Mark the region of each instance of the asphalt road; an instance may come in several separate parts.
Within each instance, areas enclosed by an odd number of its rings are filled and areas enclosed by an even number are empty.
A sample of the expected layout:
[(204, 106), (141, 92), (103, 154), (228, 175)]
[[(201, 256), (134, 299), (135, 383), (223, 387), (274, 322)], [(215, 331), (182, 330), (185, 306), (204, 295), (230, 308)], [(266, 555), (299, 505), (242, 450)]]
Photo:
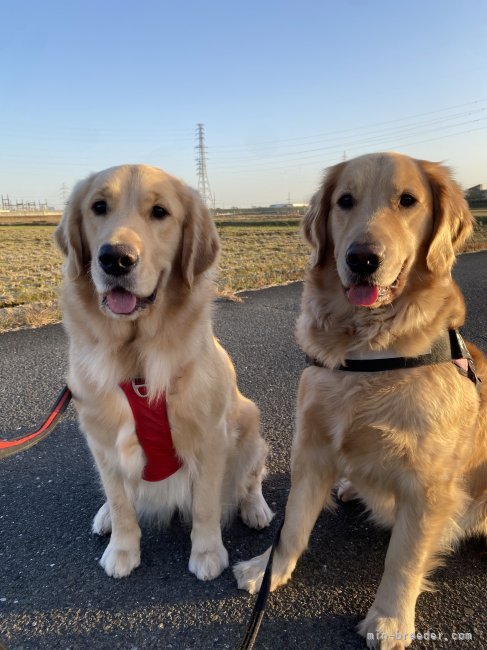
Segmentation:
[[(189, 530), (176, 519), (168, 530), (143, 529), (142, 564), (130, 577), (120, 580), (108, 578), (98, 563), (107, 541), (90, 535), (91, 520), (103, 501), (93, 463), (77, 424), (73, 406), (59, 427), (47, 440), (28, 451), (0, 462), (0, 639), (8, 649), (124, 649), (175, 648), (182, 649), (237, 648), (255, 598), (237, 589), (230, 569), (212, 583), (199, 582), (187, 569), (190, 547)], [(271, 595), (257, 648), (355, 649), (365, 646), (353, 630), (370, 605), (380, 578), (389, 535), (368, 522), (359, 504), (342, 504), (334, 514), (323, 512), (313, 532), (309, 551), (300, 561), (290, 584)], [(265, 532), (251, 531), (238, 520), (223, 533), (232, 564), (261, 552), (271, 543), (284, 508), (289, 485), (289, 456), (293, 428), (295, 395), (304, 360), (293, 339), (294, 322), (299, 312), (300, 283), (245, 294), (243, 303), (217, 302), (215, 331), (234, 359), (242, 390), (261, 407), (264, 433), (272, 448), (264, 493), (278, 515)], [(64, 383), (66, 367), (66, 338), (60, 325), (0, 335), (0, 432), (10, 438), (40, 421)], [(433, 576), (438, 591), (421, 595), (417, 608), (417, 631), (443, 632), (450, 642), (417, 642), (414, 648), (487, 648), (486, 562), (480, 559), (482, 544), (475, 540), (463, 544)], [(454, 273), (466, 295), (470, 319), (463, 333), (487, 352), (487, 251), (461, 257)], [(453, 633), (472, 634), (472, 641), (451, 641)]]

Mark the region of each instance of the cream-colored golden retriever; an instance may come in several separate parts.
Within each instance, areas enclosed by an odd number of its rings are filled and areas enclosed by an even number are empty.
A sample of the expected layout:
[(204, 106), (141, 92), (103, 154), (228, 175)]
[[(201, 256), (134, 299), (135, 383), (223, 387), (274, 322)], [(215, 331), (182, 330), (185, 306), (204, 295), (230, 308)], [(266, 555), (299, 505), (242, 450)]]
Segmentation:
[(69, 383), (82, 427), (97, 466), (107, 500), (92, 522), (94, 533), (112, 535), (100, 562), (109, 576), (124, 577), (140, 564), (140, 530), (137, 516), (150, 515), (167, 522), (176, 510), (192, 518), (190, 569), (201, 580), (215, 579), (228, 564), (228, 554), (222, 542), (221, 525), (237, 507), (244, 522), (258, 529), (268, 525), (272, 516), (261, 491), (267, 447), (259, 432), (259, 411), (255, 404), (239, 393), (231, 360), (212, 334), (213, 267), (220, 247), (215, 225), (197, 193), (160, 169), (139, 165), (123, 165), (93, 175), (76, 185), (55, 236), (66, 258), (64, 287), (62, 296), (65, 327), (69, 338)]
[[(299, 345), (317, 363), (304, 370), (299, 387), (296, 433), (292, 453), (292, 485), (286, 509), (285, 522), (273, 562), (272, 589), (287, 582), (307, 545), (311, 530), (323, 506), (331, 504), (331, 489), (340, 477), (350, 480), (379, 523), (393, 527), (384, 572), (376, 597), (359, 629), (370, 647), (385, 649), (408, 647), (415, 630), (415, 603), (439, 554), (463, 535), (487, 533), (487, 384), (479, 391), (467, 375), (467, 359), (386, 371), (348, 371), (339, 367), (354, 360), (423, 356), (449, 339), (446, 333), (464, 323), (465, 309), (463, 298), (450, 273), (456, 254), (471, 231), (472, 219), (461, 191), (444, 166), (395, 154), (372, 154), (330, 168), (303, 221), (304, 234), (312, 247), (311, 267), (307, 273), (297, 333)], [(234, 568), (240, 587), (253, 592), (259, 588), (269, 551)], [(479, 375), (487, 379), (487, 366), (483, 356), (474, 346), (468, 345)]]

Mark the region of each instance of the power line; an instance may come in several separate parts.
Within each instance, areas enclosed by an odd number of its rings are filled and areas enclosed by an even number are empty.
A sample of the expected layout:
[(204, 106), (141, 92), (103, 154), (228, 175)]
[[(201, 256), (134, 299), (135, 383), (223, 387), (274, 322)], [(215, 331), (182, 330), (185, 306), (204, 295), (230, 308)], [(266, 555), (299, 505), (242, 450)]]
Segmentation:
[[(233, 157), (234, 164), (220, 161), (220, 165), (213, 165), (212, 169), (217, 170), (244, 169), (248, 167), (252, 168), (260, 166), (270, 166), (274, 168), (278, 165), (292, 164), (298, 161), (317, 160), (326, 152), (336, 151), (340, 153), (344, 148), (348, 150), (369, 146), (368, 147), (395, 142), (405, 137), (414, 138), (420, 137), (437, 132), (446, 132), (442, 137), (456, 136), (456, 132), (448, 133), (448, 131), (465, 126), (478, 124), (486, 121), (487, 117), (483, 117), (430, 128), (420, 127), (416, 129), (412, 127), (395, 131), (366, 135), (362, 139), (354, 138), (338, 139), (326, 145), (315, 148), (292, 152), (284, 152), (267, 156), (263, 159), (259, 160), (252, 156), (244, 158)], [(434, 140), (438, 138), (429, 138), (425, 141)], [(468, 130), (464, 130), (460, 133), (470, 132)], [(404, 145), (392, 144), (396, 147)], [(487, 127), (483, 127), (474, 130), (480, 130)]]
[[(398, 123), (432, 115), (436, 115), (460, 108), (481, 104), (487, 102), (487, 97), (469, 102), (455, 105), (436, 110), (383, 121), (370, 124), (351, 127), (345, 129), (335, 130), (327, 132), (317, 133), (313, 135), (299, 136), (279, 141), (283, 144), (297, 141), (310, 140), (317, 141), (315, 140), (322, 137), (326, 138), (342, 134), (347, 133), (372, 129), (383, 129), (385, 125)], [(218, 151), (221, 149), (239, 149), (241, 148), (248, 149), (248, 144), (241, 143), (237, 144), (218, 145), (211, 148), (211, 151)], [(273, 141), (252, 142), (253, 147), (272, 145), (276, 143)], [(448, 119), (454, 116), (444, 116), (446, 117), (430, 120), (435, 123), (439, 119)], [(487, 110), (484, 108), (475, 110)], [(470, 113), (467, 111), (464, 115)]]
[[(425, 129), (430, 130), (432, 126), (436, 125), (435, 128), (439, 128), (441, 123), (487, 113), (487, 106), (473, 111), (465, 112), (425, 121), (415, 122), (394, 127), (384, 127), (361, 131), (358, 135), (362, 136), (379, 137), (389, 134), (405, 133)], [(348, 133), (350, 130), (331, 132), (328, 137), (315, 137), (311, 143), (298, 142), (294, 144), (287, 145), (285, 153), (275, 154), (283, 156), (292, 156), (321, 150), (321, 148), (317, 149), (307, 149), (299, 151), (292, 151), (290, 147), (298, 147), (309, 146), (313, 144), (332, 142), (343, 133)], [(235, 155), (229, 152), (225, 152), (212, 157), (215, 161), (235, 160)], [(339, 142), (349, 142), (353, 144), (358, 136), (356, 135), (347, 135)], [(458, 122), (453, 124), (444, 124), (442, 128), (457, 126)], [(463, 123), (476, 122), (475, 118)], [(278, 144), (281, 145), (286, 141), (279, 141)], [(257, 149), (257, 145), (253, 145), (253, 150)], [(247, 148), (247, 152), (241, 152), (240, 156), (244, 153), (249, 153)], [(213, 147), (211, 151), (213, 154)]]
[[(287, 171), (314, 166), (322, 168), (341, 159), (345, 150), (349, 158), (372, 148), (407, 149), (424, 143), (437, 141), (487, 129), (487, 100), (485, 98), (436, 110), (362, 126), (273, 141), (252, 142), (252, 152), (247, 144), (231, 144), (209, 147), (211, 158), (209, 171), (228, 174), (270, 174), (280, 170)], [(132, 138), (137, 138), (140, 145), (144, 137), (160, 140), (163, 149), (179, 142), (189, 142), (189, 129), (166, 130), (130, 129), (121, 132), (117, 129), (78, 129), (71, 131), (66, 127), (56, 129), (54, 136), (45, 133), (46, 138), (67, 140), (81, 138), (86, 142), (91, 139), (101, 142), (115, 139), (120, 146), (132, 147)], [(22, 176), (26, 169), (57, 167), (76, 169), (85, 174), (85, 167), (92, 167), (94, 154), (81, 153), (74, 159), (66, 159), (61, 151), (53, 150), (41, 143), (26, 159), (22, 156), (22, 146), (6, 160), (0, 162), (0, 169), (8, 164), (8, 174)], [(196, 133), (196, 162), (198, 189), (208, 207), (214, 206), (215, 200), (210, 187), (208, 172), (208, 149), (206, 145), (204, 125), (198, 123)], [(270, 145), (278, 145), (279, 149), (270, 155), (264, 149), (259, 156), (258, 148)], [(41, 140), (44, 134), (41, 129), (37, 134)], [(15, 170), (21, 162), (23, 171)], [(6, 125), (0, 119), (0, 130)], [(29, 137), (27, 132), (22, 132), (22, 136)], [(68, 198), (63, 194), (63, 202)], [(191, 136), (194, 143), (194, 130)]]
[[(175, 138), (182, 138), (189, 139), (193, 137), (193, 130), (189, 129), (177, 129), (163, 130), (156, 128), (149, 127), (139, 128), (121, 127), (120, 129), (102, 126), (84, 127), (65, 127), (57, 125), (55, 130), (65, 138), (77, 134), (83, 138), (92, 136), (97, 137), (104, 134), (115, 137), (133, 136), (136, 137), (145, 136), (149, 138), (154, 137), (158, 139), (166, 138), (170, 139)], [(51, 134), (51, 131), (45, 131), (45, 124), (35, 125), (31, 122), (25, 125), (20, 123), (5, 122), (0, 118), (0, 128), (5, 127), (9, 133), (17, 129), (29, 136), (33, 134), (43, 134), (43, 130), (48, 138)]]
[[(256, 162), (253, 166), (247, 167), (229, 167), (219, 168), (220, 173), (238, 174), (253, 173), (257, 170), (260, 176), (264, 173), (268, 172), (273, 173), (277, 170), (286, 170), (319, 164), (321, 169), (335, 163), (336, 163), (342, 151), (338, 145), (334, 152), (330, 152), (326, 156), (320, 155), (307, 156), (303, 159), (296, 159), (285, 163), (281, 161), (276, 164), (269, 162)], [(441, 136), (405, 142), (396, 142), (392, 144), (387, 148), (392, 150), (405, 149), (421, 144), (428, 143), (474, 132), (483, 131), (487, 130), (487, 125), (476, 128), (473, 128), (446, 134)], [(369, 148), (364, 143), (359, 147), (359, 151), (355, 151), (353, 155), (359, 155), (363, 149)]]

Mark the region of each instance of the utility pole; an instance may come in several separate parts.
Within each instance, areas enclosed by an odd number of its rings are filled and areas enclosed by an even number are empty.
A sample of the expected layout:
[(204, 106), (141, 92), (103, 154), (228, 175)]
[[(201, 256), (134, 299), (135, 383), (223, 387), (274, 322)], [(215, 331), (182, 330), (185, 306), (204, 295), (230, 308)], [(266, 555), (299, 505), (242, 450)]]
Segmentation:
[(63, 181), (63, 183), (60, 189), (60, 194), (62, 201), (63, 205), (63, 209), (65, 207), (67, 203), (67, 199), (69, 191), (67, 185)]
[(196, 136), (197, 134), (196, 155), (196, 165), (198, 181), (198, 189), (203, 201), (208, 209), (215, 205), (214, 198), (212, 195), (209, 182), (206, 165), (206, 150), (205, 143), (204, 124), (198, 122)]

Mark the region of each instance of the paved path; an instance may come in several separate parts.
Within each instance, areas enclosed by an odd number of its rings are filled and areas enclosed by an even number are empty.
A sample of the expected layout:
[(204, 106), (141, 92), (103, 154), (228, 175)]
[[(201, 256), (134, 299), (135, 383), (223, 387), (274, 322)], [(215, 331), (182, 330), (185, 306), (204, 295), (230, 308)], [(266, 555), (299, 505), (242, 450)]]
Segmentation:
[[(237, 590), (230, 569), (212, 583), (199, 583), (187, 569), (190, 548), (189, 531), (176, 520), (168, 531), (143, 528), (142, 565), (128, 578), (119, 581), (108, 578), (97, 563), (107, 542), (90, 534), (90, 523), (102, 500), (92, 463), (71, 406), (63, 423), (50, 438), (33, 449), (0, 463), (0, 637), (9, 649), (144, 649), (155, 648), (200, 649), (237, 647), (255, 598)], [(323, 512), (313, 533), (309, 553), (301, 558), (291, 583), (271, 596), (257, 648), (355, 649), (364, 647), (354, 628), (371, 603), (381, 574), (389, 534), (368, 523), (359, 505), (349, 504), (340, 506), (335, 514)], [(223, 535), (232, 563), (263, 551), (272, 541), (289, 489), (289, 453), (293, 427), (295, 392), (304, 361), (293, 340), (293, 327), (299, 309), (300, 283), (246, 294), (242, 303), (219, 302), (216, 311), (216, 332), (235, 360), (242, 390), (261, 406), (265, 436), (272, 446), (265, 495), (278, 514), (269, 530), (256, 533), (237, 520)], [(20, 423), (25, 429), (35, 425), (61, 388), (66, 367), (66, 340), (60, 325), (0, 335), (0, 431), (14, 433)], [(434, 576), (439, 592), (421, 595), (417, 610), (417, 631), (438, 631), (450, 637), (453, 632), (473, 634), (473, 642), (416, 644), (416, 648), (487, 648), (486, 563), (480, 560), (481, 542), (472, 541), (463, 545)], [(487, 352), (487, 252), (461, 257), (454, 273), (466, 294), (470, 318), (465, 334)]]

